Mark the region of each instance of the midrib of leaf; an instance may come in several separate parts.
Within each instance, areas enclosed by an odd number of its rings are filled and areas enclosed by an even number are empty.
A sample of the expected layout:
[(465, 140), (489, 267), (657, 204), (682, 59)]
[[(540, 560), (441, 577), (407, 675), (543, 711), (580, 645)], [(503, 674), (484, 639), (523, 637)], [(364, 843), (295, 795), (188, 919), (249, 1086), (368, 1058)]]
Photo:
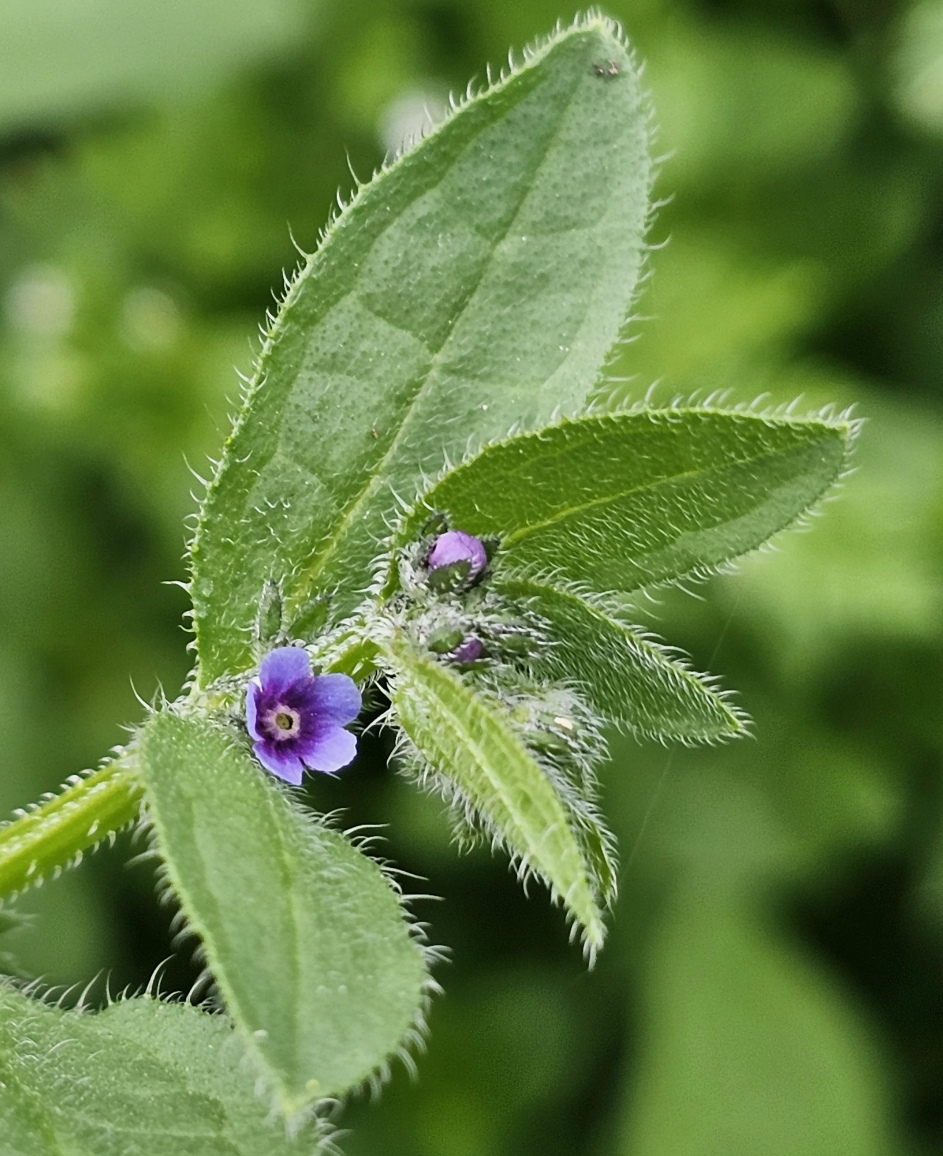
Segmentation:
[[(491, 772), (488, 753), (483, 745), (475, 739), (471, 727), (463, 726), (460, 718), (448, 703), (446, 695), (441, 694), (436, 701), (451, 724), (454, 736), (474, 755), (479, 770), (483, 770), (488, 781), (500, 799), (507, 813), (514, 817), (531, 846), (541, 850), (548, 835), (554, 834), (562, 822), (566, 827), (566, 821), (560, 801), (556, 800), (561, 813), (558, 822), (545, 829), (525, 819), (511, 797)], [(602, 944), (604, 933), (584, 876), (584, 868), (577, 851), (577, 876), (561, 899), (568, 908), (576, 914), (577, 909), (571, 901), (575, 888), (584, 893), (583, 912), (577, 916), (584, 926), (589, 939), (596, 947)], [(490, 709), (486, 703), (469, 692), (438, 666), (425, 661), (408, 651), (403, 643), (393, 647), (394, 655), (437, 677), (457, 701), (464, 694), (466, 703), (473, 708), (483, 710)], [(533, 765), (539, 775), (543, 773), (524, 747), (516, 743), (511, 735), (509, 743), (498, 730), (498, 741), (503, 752), (518, 762), (525, 760)], [(541, 852), (540, 870), (551, 883), (553, 877), (552, 868), (547, 869)], [(422, 687), (423, 699), (427, 698), (427, 692), (420, 680), (411, 683), (414, 693), (417, 686)], [(448, 768), (439, 772), (448, 775)]]
[[(153, 1140), (154, 1134), (153, 1129), (137, 1126), (132, 1122), (123, 1122), (119, 1125), (111, 1121), (103, 1121), (99, 1116), (91, 1116), (86, 1112), (70, 1107), (69, 1112), (70, 1120), (80, 1121), (93, 1126), (96, 1130), (109, 1133), (114, 1136), (144, 1136)], [(211, 1129), (203, 1131), (195, 1131), (191, 1129), (182, 1131), (161, 1124), (159, 1139), (170, 1138), (185, 1140), (211, 1140), (215, 1145), (224, 1144), (227, 1150), (238, 1156), (238, 1151), (228, 1139), (221, 1137)], [(75, 1150), (70, 1147), (67, 1152), (59, 1147), (57, 1138), (57, 1151), (63, 1152), (65, 1156), (74, 1156)]]
[[(293, 949), (289, 952), (291, 975), (290, 980), (294, 1007), (300, 1004), (301, 986), (297, 929), (297, 906), (286, 854), (285, 842), (282, 837), (279, 816), (274, 812), (275, 800), (266, 792), (266, 804), (278, 836), (280, 860), (292, 917), (290, 931)], [(225, 978), (225, 971), (218, 966), (219, 954), (215, 942), (205, 926), (199, 920), (194, 920), (194, 927), (203, 943), (214, 978), (224, 996), (224, 1001), (238, 1023), (249, 1021), (242, 1002)], [(254, 1033), (243, 1033), (244, 1044), (265, 1070), (271, 1067), (269, 1059), (256, 1044)], [(187, 889), (181, 885), (179, 878), (173, 878), (173, 888), (184, 910), (194, 911), (198, 908)], [(296, 1061), (300, 1060), (299, 1047), (300, 1040), (295, 1023), (292, 1019), (290, 1029), (292, 1033), (291, 1050)], [(193, 846), (199, 852), (205, 880), (209, 878), (208, 863), (198, 840), (194, 840)], [(195, 815), (195, 805), (190, 802), (190, 815)], [(199, 827), (195, 820), (192, 826)], [(168, 862), (167, 869), (172, 870)]]
[(597, 507), (611, 504), (625, 498), (696, 477), (707, 477), (734, 467), (781, 457), (805, 448), (805, 445), (794, 445), (783, 449), (727, 459), (718, 467), (692, 469), (672, 474), (622, 490), (611, 491), (605, 495), (568, 507), (541, 521), (529, 524), (502, 537), (502, 546), (508, 547), (573, 516), (582, 514)]
[[(500, 780), (496, 780), (491, 773), (489, 768), (485, 750), (482, 745), (473, 738), (467, 728), (463, 728), (458, 717), (443, 697), (442, 702), (453, 730), (460, 738), (464, 736), (463, 740), (471, 751), (475, 755), (480, 769), (484, 770), (489, 782), (496, 791), (506, 809), (509, 813), (514, 814), (516, 809), (510, 795), (503, 790)], [(531, 824), (523, 824), (529, 836), (533, 836), (541, 832), (539, 828)], [(542, 832), (544, 837), (557, 828), (553, 827)], [(457, 691), (458, 688), (450, 686), (450, 690)], [(508, 744), (502, 744), (506, 748)], [(519, 752), (513, 752), (516, 756)]]
[[(290, 604), (296, 604), (303, 600), (314, 581), (320, 575), (346, 535), (348, 529), (370, 497), (387, 481), (385, 474), (387, 464), (395, 455), (410, 428), (414, 417), (436, 375), (442, 355), (447, 350), (456, 326), (475, 299), (504, 242), (516, 225), (528, 197), (532, 194), (534, 181), (547, 159), (560, 133), (566, 110), (561, 109), (554, 128), (547, 138), (546, 146), (532, 169), (528, 186), (524, 189), (511, 218), (503, 231), (493, 245), (474, 285), (466, 295), (451, 324), (448, 335), (437, 350), (433, 351), (428, 370), (405, 409), (403, 419), (388, 448), (377, 462), (375, 471), (350, 504), (340, 519), (333, 534), (326, 538), (315, 559), (303, 572), (307, 581), (289, 597)], [(567, 102), (568, 109), (578, 81), (575, 77)], [(357, 294), (354, 289), (340, 300)], [(499, 85), (489, 91), (497, 91), (504, 86)], [(490, 126), (484, 126), (478, 136)], [(438, 184), (446, 178), (444, 173)]]
[[(283, 876), (285, 880), (291, 914), (291, 949), (290, 954), (292, 1001), (294, 1007), (300, 1006), (301, 994), (300, 944), (297, 930), (299, 918), (293, 877), (284, 839), (281, 834), (281, 828), (275, 810), (276, 803), (274, 797), (270, 796), (268, 804), (269, 812), (273, 819), (273, 824), (279, 832), (279, 852)], [(301, 1069), (300, 1040), (296, 1021), (291, 1019), (291, 1050), (295, 1061), (296, 1071)]]

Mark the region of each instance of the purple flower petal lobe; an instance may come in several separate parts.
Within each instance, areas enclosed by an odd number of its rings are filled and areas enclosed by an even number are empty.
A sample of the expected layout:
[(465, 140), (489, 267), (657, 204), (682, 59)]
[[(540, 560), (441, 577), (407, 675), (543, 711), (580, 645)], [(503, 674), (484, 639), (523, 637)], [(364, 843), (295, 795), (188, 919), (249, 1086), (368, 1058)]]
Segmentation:
[(359, 714), (362, 706), (361, 694), (355, 683), (348, 676), (341, 674), (329, 674), (318, 677), (315, 682), (313, 699), (319, 712), (341, 727), (353, 722)]
[(281, 750), (264, 741), (253, 744), (253, 750), (259, 760), (267, 770), (277, 777), (295, 786), (300, 786), (304, 770), (304, 765), (302, 761), (294, 752)]
[(248, 684), (246, 696), (246, 722), (249, 733), (254, 739), (261, 739), (262, 735), (257, 731), (257, 717), (258, 713), (257, 706), (259, 697), (261, 694), (261, 686), (257, 683), (253, 681)]
[(293, 647), (280, 647), (266, 655), (260, 667), (259, 678), (261, 685), (266, 692), (273, 692), (280, 687), (286, 687), (303, 679), (312, 677), (310, 658), (304, 649)]
[(321, 734), (309, 753), (304, 756), (304, 762), (310, 769), (323, 772), (332, 772), (338, 770), (352, 762), (356, 754), (357, 745), (355, 736), (341, 727), (331, 726)]

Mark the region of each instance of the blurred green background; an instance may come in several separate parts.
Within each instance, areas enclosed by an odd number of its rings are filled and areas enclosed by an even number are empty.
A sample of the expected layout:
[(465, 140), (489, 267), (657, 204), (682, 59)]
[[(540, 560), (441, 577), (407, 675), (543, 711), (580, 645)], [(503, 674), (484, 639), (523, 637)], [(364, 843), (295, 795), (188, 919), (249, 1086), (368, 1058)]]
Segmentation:
[[(446, 900), (418, 905), (435, 941), (453, 949), (416, 1083), (400, 1068), (380, 1101), (356, 1100), (341, 1116), (349, 1156), (715, 1156), (916, 1156), (943, 1151), (943, 151), (943, 0), (912, 5), (878, 0), (628, 0), (610, 5), (645, 57), (664, 152), (651, 270), (627, 344), (613, 369), (617, 391), (637, 397), (657, 379), (656, 398), (729, 388), (735, 400), (851, 405), (867, 420), (851, 479), (814, 525), (703, 588), (640, 607), (640, 617), (733, 685), (756, 720), (756, 739), (729, 748), (671, 752), (614, 738), (603, 800), (623, 848), (622, 892), (609, 946), (591, 974), (541, 893), (526, 900), (500, 860), (454, 854), (438, 807), (383, 768), (384, 740), (374, 737), (343, 779), (313, 784), (314, 805), (347, 807), (351, 820), (389, 823), (387, 853)], [(188, 668), (179, 588), (192, 482), (223, 439), (239, 370), (250, 370), (258, 324), (300, 247), (310, 250), (351, 170), (363, 176), (468, 80), (574, 11), (539, 0), (0, 0), (0, 812), (7, 814), (98, 759), (141, 714), (133, 694), (177, 693)], [(112, 991), (141, 984), (168, 953), (170, 911), (156, 906), (151, 868), (124, 864), (135, 849), (127, 838), (21, 901), (35, 921), (8, 939), (26, 971), (66, 985), (105, 969)], [(195, 974), (186, 953), (167, 964), (165, 988), (186, 990)]]

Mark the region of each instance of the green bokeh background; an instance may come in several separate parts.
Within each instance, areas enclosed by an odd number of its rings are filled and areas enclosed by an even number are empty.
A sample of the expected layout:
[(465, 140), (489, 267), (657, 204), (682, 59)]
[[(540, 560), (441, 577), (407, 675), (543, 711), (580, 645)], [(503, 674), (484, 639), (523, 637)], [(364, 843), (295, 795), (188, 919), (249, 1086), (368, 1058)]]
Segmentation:
[[(850, 405), (866, 419), (853, 474), (819, 520), (691, 595), (671, 592), (639, 616), (735, 687), (756, 721), (754, 739), (725, 749), (670, 752), (614, 737), (604, 801), (623, 848), (622, 888), (610, 945), (590, 974), (539, 889), (526, 899), (500, 860), (454, 854), (439, 808), (383, 769), (384, 739), (371, 737), (344, 778), (313, 785), (314, 805), (347, 807), (352, 822), (389, 823), (386, 852), (446, 900), (417, 905), (435, 940), (453, 949), (416, 1083), (400, 1068), (380, 1101), (356, 1100), (341, 1116), (350, 1156), (819, 1156), (915, 1156), (943, 1152), (943, 124), (943, 0), (911, 6), (879, 0), (629, 0), (612, 6), (645, 57), (664, 151), (651, 268), (631, 336), (612, 369), (618, 392), (638, 397), (656, 380), (655, 399), (728, 388), (734, 400)], [(0, 0), (0, 812), (7, 814), (97, 760), (142, 714), (133, 694), (176, 693), (188, 670), (180, 578), (193, 480), (223, 439), (240, 371), (250, 370), (257, 326), (300, 247), (311, 250), (335, 198), (448, 95), (574, 10), (543, 0), (173, 0)], [(21, 901), (36, 919), (4, 940), (27, 971), (67, 985), (104, 971), (98, 990), (140, 986), (169, 951), (169, 910), (157, 907), (150, 866), (124, 866), (135, 850), (127, 837)], [(165, 988), (186, 990), (196, 973), (186, 954), (167, 963)]]

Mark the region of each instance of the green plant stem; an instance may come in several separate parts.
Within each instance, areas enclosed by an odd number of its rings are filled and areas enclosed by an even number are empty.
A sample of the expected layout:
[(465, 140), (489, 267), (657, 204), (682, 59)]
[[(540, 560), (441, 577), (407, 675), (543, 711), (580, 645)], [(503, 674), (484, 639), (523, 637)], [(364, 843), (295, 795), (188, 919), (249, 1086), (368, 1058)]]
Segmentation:
[(84, 850), (100, 842), (136, 819), (140, 809), (142, 790), (136, 771), (136, 761), (133, 756), (125, 755), (68, 787), (60, 794), (48, 799), (32, 810), (0, 828), (0, 898), (14, 894), (39, 881), (79, 858)]

